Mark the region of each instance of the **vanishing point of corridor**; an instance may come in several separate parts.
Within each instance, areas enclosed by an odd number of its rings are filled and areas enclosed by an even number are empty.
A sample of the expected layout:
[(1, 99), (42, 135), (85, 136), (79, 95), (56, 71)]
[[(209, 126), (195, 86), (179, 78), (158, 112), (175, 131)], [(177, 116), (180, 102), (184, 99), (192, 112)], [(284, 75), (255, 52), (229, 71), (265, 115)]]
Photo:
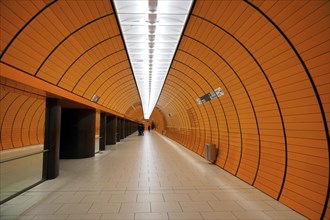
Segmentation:
[(116, 145), (108, 145), (105, 150), (91, 158), (74, 160), (60, 160), (60, 176), (53, 180), (48, 180), (6, 203), (1, 206), (1, 219), (124, 219), (214, 219), (305, 219), (304, 217), (229, 173), (210, 163), (196, 154), (156, 132), (145, 132), (145, 136), (139, 136), (135, 133)]

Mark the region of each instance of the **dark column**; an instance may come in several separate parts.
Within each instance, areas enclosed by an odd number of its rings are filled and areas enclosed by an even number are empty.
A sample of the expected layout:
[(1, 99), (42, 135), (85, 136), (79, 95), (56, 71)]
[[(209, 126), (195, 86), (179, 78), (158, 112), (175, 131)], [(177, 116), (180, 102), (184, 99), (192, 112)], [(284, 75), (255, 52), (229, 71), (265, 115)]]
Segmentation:
[(60, 158), (67, 159), (85, 158), (89, 157), (93, 157), (95, 153), (95, 110), (91, 109), (62, 109), (61, 137), (60, 148)]
[(45, 155), (44, 159), (43, 172), (43, 177), (46, 179), (52, 179), (56, 178), (59, 174), (59, 160), (61, 125), (61, 111), (60, 100), (58, 99), (46, 98), (46, 111), (45, 128), (44, 149), (49, 151)]
[(99, 142), (100, 151), (104, 151), (105, 150), (106, 140), (106, 129), (107, 117), (105, 113), (101, 113), (100, 118), (100, 144)]
[(121, 119), (117, 117), (117, 142), (120, 142), (121, 136), (121, 127), (122, 123), (121, 125)]
[(121, 119), (121, 133), (120, 138), (123, 139), (125, 138), (125, 120), (123, 119)]
[(128, 128), (129, 124), (129, 121), (127, 120), (125, 120), (125, 136), (126, 138), (129, 134)]
[(131, 121), (128, 121), (128, 126), (127, 127), (128, 131), (128, 135), (129, 135), (133, 134), (131, 132)]
[(117, 134), (117, 117), (115, 116), (108, 116), (107, 119), (106, 137), (106, 143), (107, 145), (111, 145), (116, 144)]

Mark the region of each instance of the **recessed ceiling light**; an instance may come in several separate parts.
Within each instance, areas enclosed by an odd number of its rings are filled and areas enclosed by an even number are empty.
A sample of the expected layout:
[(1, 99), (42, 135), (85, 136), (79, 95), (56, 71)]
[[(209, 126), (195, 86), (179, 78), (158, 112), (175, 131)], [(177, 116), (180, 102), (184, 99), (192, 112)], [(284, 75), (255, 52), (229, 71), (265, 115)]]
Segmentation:
[[(193, 0), (182, 0), (178, 1), (168, 0), (113, 0), (119, 20), (120, 27), (122, 31), (127, 50), (140, 95), (145, 119), (149, 119), (158, 99), (166, 77), (186, 21)], [(139, 76), (147, 76), (145, 77), (137, 77)]]

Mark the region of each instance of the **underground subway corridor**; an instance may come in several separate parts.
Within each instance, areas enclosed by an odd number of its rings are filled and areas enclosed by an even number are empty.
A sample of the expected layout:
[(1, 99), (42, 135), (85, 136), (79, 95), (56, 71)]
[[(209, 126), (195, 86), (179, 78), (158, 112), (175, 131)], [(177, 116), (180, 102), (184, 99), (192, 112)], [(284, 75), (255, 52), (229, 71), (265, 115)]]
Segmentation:
[(330, 81), (330, 2), (326, 0), (300, 0), (294, 1), (256, 0), (83, 0), (0, 0), (0, 219), (227, 219), (330, 219), (329, 189), (330, 185), (329, 163)]

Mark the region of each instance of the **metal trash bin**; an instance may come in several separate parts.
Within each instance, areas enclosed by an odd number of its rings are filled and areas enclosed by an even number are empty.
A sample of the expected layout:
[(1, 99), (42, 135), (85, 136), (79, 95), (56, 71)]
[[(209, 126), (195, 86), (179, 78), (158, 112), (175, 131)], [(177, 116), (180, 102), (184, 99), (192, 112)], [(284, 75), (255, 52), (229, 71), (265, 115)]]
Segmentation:
[(204, 149), (205, 151), (205, 159), (211, 162), (212, 163), (214, 163), (216, 161), (218, 152), (218, 148), (216, 148), (215, 144), (206, 144)]

